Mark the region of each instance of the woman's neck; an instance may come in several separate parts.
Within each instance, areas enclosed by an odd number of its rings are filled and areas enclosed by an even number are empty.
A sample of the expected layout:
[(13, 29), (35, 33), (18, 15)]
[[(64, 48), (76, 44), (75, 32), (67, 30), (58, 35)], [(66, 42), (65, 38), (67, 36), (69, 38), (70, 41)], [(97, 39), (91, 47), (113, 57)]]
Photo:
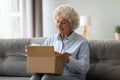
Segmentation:
[(67, 37), (72, 34), (73, 31), (70, 32), (66, 34), (62, 33), (64, 34), (60, 33), (60, 38), (61, 36), (62, 41)]

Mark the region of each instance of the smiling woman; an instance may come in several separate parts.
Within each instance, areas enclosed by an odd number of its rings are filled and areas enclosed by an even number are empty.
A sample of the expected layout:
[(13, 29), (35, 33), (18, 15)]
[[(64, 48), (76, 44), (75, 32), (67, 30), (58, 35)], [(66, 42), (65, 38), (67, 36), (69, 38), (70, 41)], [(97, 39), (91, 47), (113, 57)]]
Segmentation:
[[(89, 69), (89, 54), (88, 41), (83, 37), (79, 34), (74, 31), (79, 25), (79, 16), (77, 12), (73, 7), (68, 4), (61, 4), (63, 5), (59, 5), (54, 11), (53, 17), (54, 17), (56, 27), (58, 31), (58, 33), (57, 33), (52, 36), (48, 37), (44, 43), (41, 45), (48, 46), (54, 46), (54, 52), (56, 56), (54, 57), (60, 56), (65, 53), (66, 53), (70, 54), (71, 55), (64, 58), (63, 59), (64, 63), (64, 67), (62, 75), (58, 75), (46, 74), (43, 73), (44, 75), (41, 80), (81, 80), (85, 80), (85, 75)], [(38, 76), (37, 75), (33, 75), (30, 80), (40, 80), (38, 77), (38, 79), (34, 79)], [(59, 61), (57, 64), (61, 65), (60, 64)]]

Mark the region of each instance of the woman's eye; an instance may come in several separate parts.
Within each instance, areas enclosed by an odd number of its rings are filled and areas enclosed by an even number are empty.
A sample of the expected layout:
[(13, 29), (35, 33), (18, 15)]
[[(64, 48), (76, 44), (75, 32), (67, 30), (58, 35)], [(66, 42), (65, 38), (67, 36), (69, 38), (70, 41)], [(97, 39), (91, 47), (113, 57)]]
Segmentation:
[(56, 21), (57, 25), (59, 22), (60, 21)]
[(64, 24), (66, 24), (66, 22), (61, 23)]

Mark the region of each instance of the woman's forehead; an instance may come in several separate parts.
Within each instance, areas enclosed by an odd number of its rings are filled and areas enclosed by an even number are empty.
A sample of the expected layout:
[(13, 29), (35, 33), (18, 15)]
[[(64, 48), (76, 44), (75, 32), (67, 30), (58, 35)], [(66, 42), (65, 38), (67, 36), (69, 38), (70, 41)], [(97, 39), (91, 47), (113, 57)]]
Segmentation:
[(56, 20), (67, 21), (69, 20), (63, 16), (58, 16), (57, 15)]

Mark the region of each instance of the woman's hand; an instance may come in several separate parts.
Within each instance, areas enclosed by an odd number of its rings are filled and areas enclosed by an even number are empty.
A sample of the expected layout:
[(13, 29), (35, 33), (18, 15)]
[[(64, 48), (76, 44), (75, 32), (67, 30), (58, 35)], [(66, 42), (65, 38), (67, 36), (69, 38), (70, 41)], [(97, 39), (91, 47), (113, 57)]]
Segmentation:
[(54, 52), (56, 57), (61, 55), (61, 53), (55, 52)]
[[(64, 61), (68, 63), (69, 63), (69, 57), (67, 57), (63, 58)], [(55, 53), (56, 58), (57, 56), (61, 56), (63, 54), (56, 52)]]

